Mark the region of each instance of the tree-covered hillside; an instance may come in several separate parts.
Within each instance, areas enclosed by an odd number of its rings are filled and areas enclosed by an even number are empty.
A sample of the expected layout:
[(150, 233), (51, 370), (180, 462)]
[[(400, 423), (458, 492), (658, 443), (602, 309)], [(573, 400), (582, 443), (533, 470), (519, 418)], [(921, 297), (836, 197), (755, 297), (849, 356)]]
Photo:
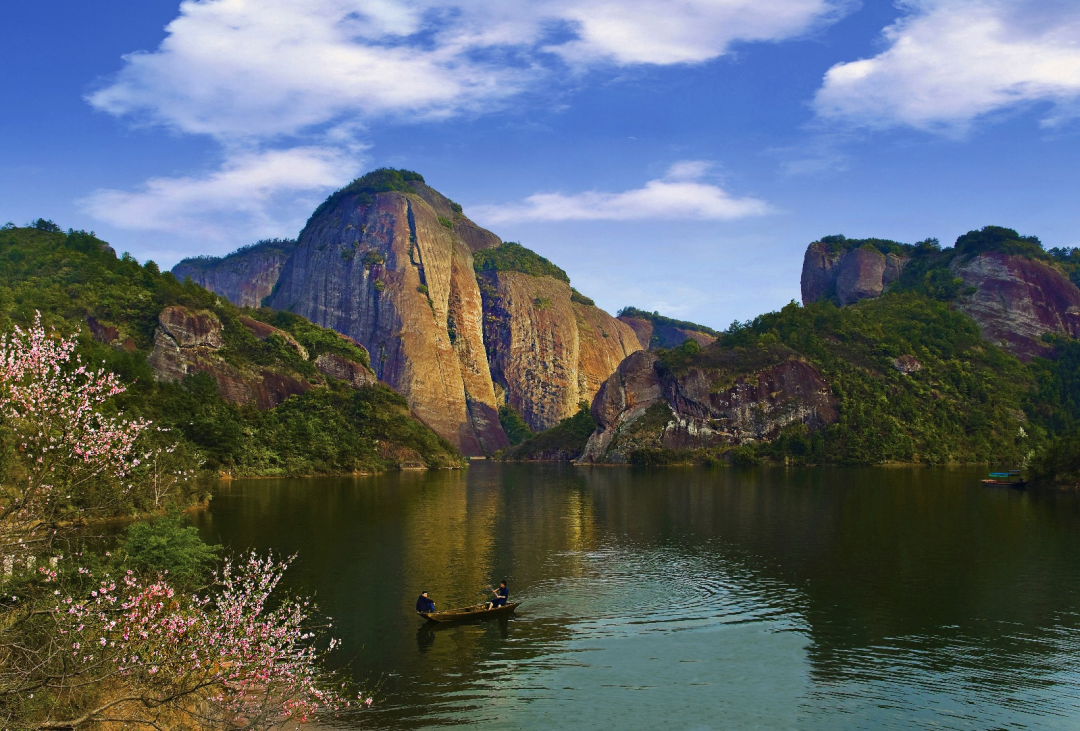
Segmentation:
[[(39, 310), (44, 324), (64, 334), (80, 330), (80, 353), (84, 361), (103, 364), (132, 386), (114, 404), (128, 415), (149, 418), (179, 439), (183, 449), (200, 453), (204, 467), (240, 475), (297, 475), (379, 471), (404, 464), (454, 468), (463, 462), (452, 446), (414, 418), (403, 398), (382, 384), (357, 388), (318, 372), (312, 363), (321, 353), (366, 366), (366, 352), (336, 334), (289, 313), (240, 309), (189, 281), (181, 282), (149, 261), (144, 266), (126, 254), (118, 258), (109, 246), (87, 232), (8, 227), (0, 231), (0, 332), (29, 324)], [(226, 401), (217, 382), (208, 372), (193, 373), (177, 383), (159, 382), (147, 359), (153, 348), (159, 313), (170, 305), (213, 314), (223, 325), (224, 344), (217, 353), (228, 366), (242, 373), (257, 369), (306, 383), (310, 390), (292, 395), (274, 409), (260, 410), (253, 405)], [(260, 339), (241, 323), (241, 316), (266, 323), (288, 335), (306, 351), (306, 358), (277, 335)]]

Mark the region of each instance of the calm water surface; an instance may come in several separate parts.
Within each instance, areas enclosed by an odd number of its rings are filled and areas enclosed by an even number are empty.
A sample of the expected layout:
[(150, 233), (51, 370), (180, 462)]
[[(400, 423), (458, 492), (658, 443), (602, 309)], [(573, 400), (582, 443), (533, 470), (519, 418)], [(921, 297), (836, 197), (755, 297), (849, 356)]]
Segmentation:
[[(223, 490), (198, 522), (205, 538), (234, 548), (255, 547), (300, 555), (289, 576), (292, 588), (315, 595), (344, 644), (351, 674), (376, 693), (377, 705), (341, 725), (377, 729), (436, 728), (464, 724), (493, 729), (1080, 729), (1080, 508), (1075, 497), (983, 488), (977, 480), (983, 471), (911, 469), (672, 469), (659, 471), (479, 463), (459, 473), (402, 473), (370, 478), (238, 481)], [(441, 608), (477, 603), (483, 591), (504, 578), (523, 605), (515, 618), (434, 629), (421, 624), (412, 609), (417, 593), (427, 588)]]

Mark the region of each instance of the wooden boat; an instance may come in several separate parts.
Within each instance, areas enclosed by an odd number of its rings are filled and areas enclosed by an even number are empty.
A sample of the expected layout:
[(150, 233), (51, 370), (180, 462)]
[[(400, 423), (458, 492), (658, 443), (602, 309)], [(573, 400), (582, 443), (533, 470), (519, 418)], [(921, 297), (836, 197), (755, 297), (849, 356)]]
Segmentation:
[(991, 486), (1003, 486), (1021, 490), (1026, 488), (1027, 482), (1021, 478), (1021, 473), (1017, 470), (1013, 470), (1015, 471), (990, 473), (988, 479), (983, 479), (981, 483)]
[(502, 606), (492, 608), (488, 608), (488, 603), (481, 604), (463, 608), (445, 610), (427, 613), (417, 613), (428, 621), (441, 623), (463, 621), (510, 615), (522, 602), (510, 602)]

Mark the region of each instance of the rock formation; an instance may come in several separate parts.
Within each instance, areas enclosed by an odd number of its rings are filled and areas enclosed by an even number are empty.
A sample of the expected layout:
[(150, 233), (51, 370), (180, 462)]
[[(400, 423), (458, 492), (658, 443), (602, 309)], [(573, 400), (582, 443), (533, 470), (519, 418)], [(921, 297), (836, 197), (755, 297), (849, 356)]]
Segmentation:
[(774, 437), (786, 426), (798, 422), (817, 429), (838, 419), (836, 400), (818, 370), (783, 348), (776, 348), (771, 353), (758, 353), (754, 364), (738, 362), (743, 355), (735, 351), (717, 352), (707, 368), (695, 367), (677, 374), (664, 367), (654, 352), (638, 352), (625, 359), (601, 388), (593, 402), (592, 415), (598, 426), (588, 443), (581, 462), (626, 463), (634, 450), (645, 448), (688, 449), (737, 444)]
[(590, 401), (601, 385), (627, 355), (642, 348), (632, 328), (596, 307), (573, 301), (569, 284), (549, 276), (536, 276), (514, 271), (491, 271), (480, 274), (484, 305), (484, 336), (493, 379), (503, 390), (505, 401), (519, 413), (534, 431), (545, 429), (576, 413), (580, 401)]
[(716, 337), (708, 333), (701, 331), (664, 323), (657, 323), (640, 317), (626, 316), (619, 316), (617, 320), (628, 325), (633, 330), (641, 344), (649, 349), (677, 347), (688, 339), (692, 339), (702, 346), (706, 346), (716, 341)]
[(891, 253), (887, 255), (868, 245), (847, 249), (841, 246), (820, 241), (810, 244), (804, 256), (801, 283), (803, 304), (835, 296), (841, 304), (850, 304), (862, 299), (879, 296), (889, 284), (898, 279), (908, 258)]
[(497, 404), (483, 344), (481, 297), (472, 266), (472, 248), (458, 230), (466, 232), (475, 245), (486, 243), (478, 227), (460, 217), (453, 222), (441, 213), (455, 215), (450, 202), (425, 186), (422, 193), (391, 191), (371, 196), (361, 192), (338, 196), (307, 223), (269, 301), (270, 307), (289, 310), (353, 338), (368, 348), (377, 377), (403, 394), (423, 421), (469, 456), (488, 453), (509, 445), (498, 421)]
[[(1024, 360), (1051, 353), (1051, 347), (1041, 340), (1044, 334), (1051, 333), (1074, 338), (1080, 336), (1080, 290), (1045, 256), (1036, 240), (1028, 241), (1010, 229), (989, 227), (960, 237), (956, 248), (944, 250), (888, 243), (903, 252), (926, 257), (920, 267), (928, 274), (947, 274), (943, 281), (954, 278), (962, 281), (965, 291), (954, 299), (956, 308), (973, 318), (979, 325), (985, 338), (1007, 348)], [(882, 253), (870, 245), (835, 236), (809, 244), (805, 255), (801, 283), (804, 304), (833, 296), (842, 306), (879, 295), (900, 277), (912, 256)], [(1008, 253), (1009, 242), (1027, 247), (1028, 254)], [(996, 235), (1001, 241), (985, 243)]]
[[(421, 420), (467, 455), (488, 454), (510, 445), (498, 420), (498, 408), (504, 401), (520, 412), (534, 429), (543, 429), (576, 412), (578, 401), (589, 400), (626, 355), (642, 347), (632, 329), (596, 307), (572, 301), (569, 285), (550, 277), (514, 272), (485, 272), (483, 285), (474, 270), (473, 252), (500, 246), (502, 241), (464, 216), (460, 207), (425, 184), (417, 174), (378, 170), (330, 197), (312, 216), (277, 275), (267, 251), (256, 246), (220, 260), (188, 260), (174, 270), (240, 304), (252, 305), (265, 290), (267, 306), (300, 314), (315, 323), (351, 337), (367, 348), (376, 377), (403, 394)], [(245, 289), (245, 277), (259, 283)], [(337, 368), (324, 359), (321, 368)]]
[(172, 273), (181, 281), (188, 277), (198, 284), (225, 297), (240, 307), (258, 307), (271, 292), (287, 259), (296, 245), (295, 241), (274, 240), (261, 242), (241, 249), (225, 257), (200, 257), (183, 260), (172, 269)]
[[(233, 403), (252, 403), (259, 409), (269, 409), (281, 403), (290, 396), (308, 391), (314, 382), (298, 373), (265, 367), (252, 367), (242, 370), (229, 363), (219, 352), (225, 345), (224, 326), (218, 317), (210, 312), (197, 312), (181, 306), (170, 306), (161, 311), (154, 337), (154, 347), (148, 359), (157, 379), (163, 381), (177, 381), (192, 373), (204, 372), (216, 379), (221, 397)], [(315, 368), (324, 375), (343, 380), (356, 388), (377, 382), (374, 375), (363, 366), (336, 355), (323, 353), (314, 362)], [(272, 336), (278, 338), (304, 360), (308, 360), (308, 351), (288, 333), (248, 317), (240, 317), (239, 321), (243, 328), (262, 341)]]
[(958, 300), (958, 308), (978, 322), (985, 338), (1003, 345), (1027, 361), (1034, 355), (1046, 355), (1051, 348), (1040, 339), (1044, 333), (1052, 333), (1074, 338), (1080, 337), (1080, 290), (1064, 275), (1048, 263), (1017, 255), (1008, 255), (998, 252), (987, 252), (966, 260), (960, 257), (953, 260), (952, 271), (975, 292)]

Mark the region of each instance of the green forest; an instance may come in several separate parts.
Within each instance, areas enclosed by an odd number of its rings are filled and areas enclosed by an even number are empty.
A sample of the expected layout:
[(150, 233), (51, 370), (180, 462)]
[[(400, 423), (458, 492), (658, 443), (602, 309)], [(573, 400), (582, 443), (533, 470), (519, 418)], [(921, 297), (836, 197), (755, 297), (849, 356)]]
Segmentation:
[[(912, 245), (879, 239), (847, 239), (842, 236), (824, 237), (820, 242), (836, 250), (867, 246), (910, 258), (900, 278), (883, 296), (842, 307), (828, 298), (802, 307), (794, 302), (781, 309), (729, 327), (714, 346), (702, 349), (693, 341), (659, 352), (661, 368), (676, 376), (692, 368), (707, 370), (722, 385), (761, 366), (761, 357), (770, 351), (805, 360), (820, 369), (839, 404), (840, 421), (815, 432), (794, 424), (774, 440), (741, 447), (728, 456), (742, 462), (831, 463), (863, 464), (980, 462), (1016, 466), (1027, 464), (1044, 479), (1053, 480), (1055, 475), (1080, 474), (1080, 461), (1066, 445), (1076, 443), (1080, 427), (1080, 343), (1047, 335), (1046, 341), (1055, 347), (1051, 356), (1024, 363), (1007, 351), (983, 339), (977, 324), (953, 306), (971, 293), (948, 267), (955, 257), (969, 258), (988, 251), (1036, 258), (1075, 276), (1076, 250), (1044, 250), (1036, 237), (1022, 237), (1012, 230), (992, 226), (960, 236), (954, 247), (943, 250), (934, 238)], [(712, 454), (661, 454), (638, 455), (647, 463), (714, 459)], [(893, 365), (900, 356), (915, 357), (921, 368), (904, 374)]]
[[(119, 257), (92, 233), (31, 228), (0, 229), (0, 330), (9, 331), (13, 325), (26, 326), (39, 310), (43, 323), (64, 335), (80, 331), (80, 356), (87, 362), (103, 364), (131, 386), (115, 400), (114, 407), (133, 417), (143, 417), (166, 429), (186, 453), (197, 454), (208, 473), (226, 472), (234, 476), (305, 475), (376, 472), (395, 467), (406, 459), (434, 468), (462, 466), (462, 458), (451, 445), (412, 417), (405, 399), (383, 384), (357, 389), (321, 375), (310, 362), (324, 352), (367, 365), (367, 352), (344, 338), (291, 313), (241, 309), (189, 281), (181, 282), (151, 262), (141, 264), (126, 254)], [(219, 355), (240, 370), (262, 367), (303, 379), (318, 387), (293, 396), (272, 410), (260, 411), (252, 405), (230, 403), (221, 397), (216, 380), (208, 373), (195, 373), (176, 383), (157, 382), (148, 361), (160, 310), (173, 304), (213, 313), (223, 323), (225, 344)], [(242, 314), (286, 331), (309, 352), (307, 361), (276, 336), (260, 341), (239, 323)], [(90, 319), (100, 328), (114, 328), (123, 347), (102, 343), (91, 336)]]

